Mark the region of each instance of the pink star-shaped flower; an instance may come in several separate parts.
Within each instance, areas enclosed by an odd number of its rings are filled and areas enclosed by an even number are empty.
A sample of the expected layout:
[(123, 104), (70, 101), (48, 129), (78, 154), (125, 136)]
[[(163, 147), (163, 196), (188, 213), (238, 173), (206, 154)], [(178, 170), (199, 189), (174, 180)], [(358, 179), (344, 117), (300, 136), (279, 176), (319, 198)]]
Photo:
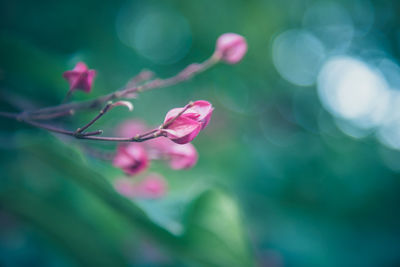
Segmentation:
[(78, 90), (82, 90), (85, 92), (89, 93), (93, 84), (94, 79), (96, 75), (96, 71), (91, 69), (88, 69), (87, 65), (83, 62), (78, 62), (74, 68), (74, 69), (70, 71), (66, 71), (63, 73), (63, 77), (69, 82), (70, 86), (70, 91)]

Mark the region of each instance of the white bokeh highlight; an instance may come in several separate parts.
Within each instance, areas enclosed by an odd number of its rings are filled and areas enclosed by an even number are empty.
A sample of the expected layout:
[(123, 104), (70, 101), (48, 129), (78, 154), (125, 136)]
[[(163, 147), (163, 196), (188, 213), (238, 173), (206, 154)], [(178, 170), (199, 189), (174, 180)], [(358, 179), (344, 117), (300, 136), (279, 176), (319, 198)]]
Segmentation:
[(347, 56), (340, 56), (328, 59), (322, 68), (318, 77), (318, 92), (322, 103), (325, 108), (339, 118), (352, 120), (360, 126), (371, 127), (380, 123), (385, 114), (385, 104), (388, 87), (385, 79), (379, 72), (360, 60)]

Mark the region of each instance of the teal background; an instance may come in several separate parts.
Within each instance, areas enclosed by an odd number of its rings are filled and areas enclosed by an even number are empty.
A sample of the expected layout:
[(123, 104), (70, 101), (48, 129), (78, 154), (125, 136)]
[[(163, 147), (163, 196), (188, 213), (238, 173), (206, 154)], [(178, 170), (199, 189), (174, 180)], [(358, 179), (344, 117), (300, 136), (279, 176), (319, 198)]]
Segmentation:
[[(133, 100), (135, 108), (132, 114), (122, 109), (114, 109), (95, 125), (109, 135), (123, 119), (138, 118), (152, 125), (159, 125), (169, 109), (183, 106), (190, 101), (203, 99), (211, 102), (215, 109), (210, 125), (193, 142), (200, 155), (198, 164), (191, 170), (171, 171), (162, 163), (153, 163), (150, 170), (162, 173), (169, 182), (169, 194), (163, 199), (129, 201), (113, 191), (112, 181), (123, 174), (108, 163), (85, 155), (79, 147), (82, 143), (108, 150), (113, 150), (116, 144), (100, 144), (62, 138), (8, 119), (0, 119), (0, 265), (5, 266), (397, 266), (400, 262), (400, 218), (398, 204), (400, 200), (399, 152), (380, 144), (372, 133), (363, 138), (352, 137), (342, 132), (335, 122), (335, 116), (325, 109), (319, 98), (315, 84), (304, 86), (294, 85), (281, 76), (273, 62), (273, 42), (278, 35), (287, 30), (302, 28), (304, 15), (311, 6), (327, 1), (295, 0), (246, 1), (242, 0), (162, 1), (1, 1), (0, 6), (0, 111), (15, 111), (9, 100), (30, 100), (25, 106), (49, 106), (61, 102), (69, 86), (62, 78), (63, 71), (71, 69), (77, 61), (83, 60), (98, 73), (92, 93), (88, 95), (77, 91), (73, 100), (82, 100), (108, 93), (125, 85), (128, 80), (143, 69), (150, 69), (162, 78), (173, 75), (190, 63), (203, 61), (213, 53), (217, 37), (226, 32), (235, 32), (246, 37), (249, 49), (245, 58), (237, 65), (220, 64), (187, 82), (171, 87), (143, 93)], [(373, 20), (364, 33), (355, 37), (345, 53), (362, 57), (364, 49), (371, 47), (397, 62), (399, 54), (399, 2), (386, 0), (360, 1), (329, 1), (340, 6), (353, 18), (355, 30), (372, 16)], [(73, 130), (91, 119), (96, 112), (78, 114), (61, 122), (68, 128)]]

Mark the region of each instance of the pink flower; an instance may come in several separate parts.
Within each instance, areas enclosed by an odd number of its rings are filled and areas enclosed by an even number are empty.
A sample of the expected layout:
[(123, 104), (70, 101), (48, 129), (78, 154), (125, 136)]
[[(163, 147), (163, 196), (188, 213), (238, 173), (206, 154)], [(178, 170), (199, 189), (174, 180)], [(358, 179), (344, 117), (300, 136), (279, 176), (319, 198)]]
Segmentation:
[(156, 138), (158, 139), (149, 140), (147, 143), (151, 148), (149, 153), (154, 155), (155, 159), (162, 159), (167, 161), (172, 169), (178, 170), (183, 169), (187, 169), (193, 167), (197, 163), (198, 155), (197, 151), (194, 146), (190, 143), (184, 144), (177, 144), (168, 139), (162, 138)]
[(194, 146), (190, 143), (181, 145), (175, 144), (173, 144), (170, 148), (167, 155), (169, 156), (169, 164), (171, 168), (176, 170), (183, 169), (187, 169), (193, 167), (197, 162), (198, 158), (198, 154)]
[(149, 129), (148, 128), (144, 122), (137, 120), (126, 120), (128, 121), (124, 121), (117, 129), (117, 135), (122, 137), (129, 138), (134, 137), (139, 134), (139, 135), (147, 131)]
[(140, 183), (135, 184), (133, 189), (135, 198), (136, 197), (145, 198), (158, 198), (162, 197), (166, 194), (167, 188), (167, 184), (165, 180), (161, 175), (154, 173), (147, 175), (142, 181), (138, 182)]
[(126, 178), (119, 178), (114, 181), (114, 187), (117, 192), (126, 197), (131, 198), (149, 198), (153, 199), (162, 197), (166, 194), (167, 188), (167, 184), (164, 178), (160, 175), (155, 173), (150, 173), (152, 174), (147, 175), (144, 179), (138, 182), (133, 182), (133, 180)]
[(213, 107), (210, 103), (206, 101), (201, 100), (199, 101), (195, 101), (190, 108), (189, 108), (181, 115), (177, 119), (176, 116), (185, 108), (176, 108), (169, 111), (166, 116), (164, 121), (164, 125), (168, 124), (170, 121), (174, 120), (171, 124), (166, 127), (161, 131), (170, 139), (176, 143), (180, 144), (184, 144), (192, 141), (198, 134), (202, 130), (207, 126), (210, 120), (213, 111)]
[(113, 165), (120, 168), (128, 175), (134, 175), (139, 173), (143, 171), (148, 167), (149, 163), (147, 154), (145, 150), (141, 144), (135, 143), (130, 143), (127, 145), (122, 144), (118, 146), (116, 154), (113, 161)]
[(119, 178), (114, 181), (114, 187), (117, 192), (124, 196), (129, 197), (134, 197), (134, 193), (135, 194), (133, 185), (131, 179), (123, 178)]
[(247, 44), (246, 40), (243, 36), (233, 33), (225, 33), (218, 38), (216, 46), (215, 56), (221, 59), (229, 64), (234, 64), (239, 62), (243, 58), (247, 51)]
[(90, 92), (93, 84), (94, 79), (96, 75), (96, 71), (94, 70), (89, 70), (86, 64), (82, 62), (78, 62), (74, 68), (74, 69), (70, 71), (66, 71), (63, 73), (63, 77), (69, 82), (70, 86), (70, 91), (78, 90), (82, 90), (86, 92)]
[(178, 118), (170, 125), (165, 129), (161, 131), (166, 134), (166, 136), (174, 142), (178, 144), (185, 144), (190, 142), (197, 136), (201, 129), (202, 125), (202, 124), (190, 118), (183, 115)]

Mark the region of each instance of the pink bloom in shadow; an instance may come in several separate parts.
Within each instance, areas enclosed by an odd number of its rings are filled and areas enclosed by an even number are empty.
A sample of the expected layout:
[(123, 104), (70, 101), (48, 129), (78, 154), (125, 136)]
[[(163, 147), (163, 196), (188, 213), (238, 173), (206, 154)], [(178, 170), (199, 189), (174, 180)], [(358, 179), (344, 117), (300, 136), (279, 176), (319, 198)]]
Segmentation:
[(113, 185), (114, 185), (115, 190), (122, 195), (126, 197), (131, 198), (135, 196), (135, 193), (133, 185), (131, 179), (125, 178), (119, 178), (115, 180)]
[(143, 180), (134, 185), (133, 189), (135, 198), (136, 197), (143, 198), (148, 198), (153, 199), (162, 197), (166, 194), (167, 190), (167, 184), (164, 178), (160, 175), (155, 173), (150, 173), (152, 174), (147, 175)]
[(149, 162), (147, 154), (144, 148), (141, 144), (135, 143), (129, 143), (128, 145), (122, 144), (118, 146), (116, 154), (113, 160), (113, 165), (120, 168), (128, 175), (135, 175), (147, 169)]
[(88, 69), (87, 65), (86, 64), (82, 62), (78, 62), (74, 68), (74, 69), (70, 71), (66, 71), (63, 73), (63, 77), (69, 82), (70, 86), (70, 91), (79, 90), (81, 90), (85, 92), (90, 92), (96, 75), (96, 71)]
[(217, 57), (229, 64), (235, 64), (239, 62), (243, 58), (247, 51), (247, 44), (246, 40), (243, 36), (233, 33), (225, 33), (218, 38), (216, 46), (215, 55)]

